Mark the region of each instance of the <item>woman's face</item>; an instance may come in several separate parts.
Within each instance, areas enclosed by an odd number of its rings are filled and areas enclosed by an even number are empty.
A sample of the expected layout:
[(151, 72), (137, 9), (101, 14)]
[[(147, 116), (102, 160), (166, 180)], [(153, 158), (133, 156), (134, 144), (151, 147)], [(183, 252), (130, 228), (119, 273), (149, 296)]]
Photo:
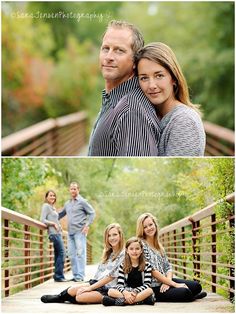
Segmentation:
[(49, 192), (48, 196), (46, 198), (48, 203), (50, 204), (54, 204), (56, 200), (56, 196), (53, 192)]
[(147, 217), (143, 222), (144, 235), (147, 237), (154, 237), (156, 233), (157, 229), (155, 224), (151, 218), (149, 217)]
[(172, 102), (175, 98), (174, 91), (174, 81), (171, 76), (167, 69), (157, 63), (144, 58), (139, 61), (138, 68), (138, 73), (139, 83), (141, 88), (143, 92), (146, 96), (152, 103), (154, 105), (158, 106), (163, 105), (167, 105)]
[(108, 233), (108, 243), (112, 246), (110, 247), (115, 248), (119, 246), (120, 242), (120, 235), (118, 229), (114, 227), (115, 228), (110, 229)]

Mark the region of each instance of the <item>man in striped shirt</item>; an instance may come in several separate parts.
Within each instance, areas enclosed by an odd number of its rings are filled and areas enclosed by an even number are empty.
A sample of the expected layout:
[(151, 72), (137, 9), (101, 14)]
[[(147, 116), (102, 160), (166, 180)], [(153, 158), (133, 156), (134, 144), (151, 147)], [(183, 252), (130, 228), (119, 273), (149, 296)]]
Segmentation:
[(136, 27), (126, 22), (115, 21), (111, 21), (104, 35), (100, 53), (100, 63), (101, 71), (105, 81), (105, 88), (102, 95), (102, 106), (90, 138), (89, 151), (88, 156), (158, 156), (158, 145), (160, 129), (158, 119), (153, 106), (142, 92), (139, 86), (137, 77), (134, 74), (134, 58), (135, 54), (144, 44), (143, 37)]

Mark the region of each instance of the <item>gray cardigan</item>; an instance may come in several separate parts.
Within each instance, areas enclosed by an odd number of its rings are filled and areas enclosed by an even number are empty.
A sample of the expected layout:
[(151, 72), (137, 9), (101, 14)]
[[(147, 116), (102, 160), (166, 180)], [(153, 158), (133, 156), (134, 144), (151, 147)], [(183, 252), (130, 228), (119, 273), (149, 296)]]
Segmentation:
[(176, 106), (173, 110), (169, 112), (162, 118), (161, 123), (161, 135), (159, 145), (159, 156), (204, 156), (206, 138), (204, 128), (201, 119), (200, 115), (193, 109), (185, 105), (180, 104)]

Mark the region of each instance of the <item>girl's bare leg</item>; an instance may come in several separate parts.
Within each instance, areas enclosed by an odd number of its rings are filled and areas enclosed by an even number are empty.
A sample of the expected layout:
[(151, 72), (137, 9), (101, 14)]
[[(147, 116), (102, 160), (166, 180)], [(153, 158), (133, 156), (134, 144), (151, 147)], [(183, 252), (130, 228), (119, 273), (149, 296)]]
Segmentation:
[(122, 293), (116, 289), (109, 289), (108, 292), (108, 296), (115, 298), (123, 298), (124, 297)]
[(83, 287), (83, 288), (89, 286), (89, 285), (88, 283), (84, 283), (82, 284), (76, 285), (69, 288), (67, 292), (68, 292), (68, 294), (72, 296), (76, 296), (78, 290)]
[(76, 296), (76, 301), (79, 303), (85, 303), (94, 304), (98, 304), (102, 303), (103, 295), (100, 293), (96, 291), (92, 291), (88, 292), (85, 292), (81, 294), (77, 295)]
[(135, 303), (138, 302), (145, 300), (145, 299), (153, 294), (153, 290), (150, 288), (148, 288), (144, 290), (137, 294), (135, 301)]

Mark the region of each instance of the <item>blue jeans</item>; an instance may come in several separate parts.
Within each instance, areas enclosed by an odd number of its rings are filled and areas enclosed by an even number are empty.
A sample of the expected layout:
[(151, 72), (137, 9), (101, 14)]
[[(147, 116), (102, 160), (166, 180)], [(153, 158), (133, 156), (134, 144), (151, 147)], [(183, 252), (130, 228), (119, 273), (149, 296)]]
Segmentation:
[(73, 276), (75, 279), (79, 279), (83, 280), (85, 276), (86, 255), (86, 236), (80, 232), (78, 232), (72, 235), (68, 234), (68, 254), (70, 258), (71, 262)]
[(54, 267), (55, 267), (53, 279), (56, 280), (64, 279), (64, 272), (63, 272), (65, 257), (65, 253), (64, 246), (61, 234), (52, 234), (50, 235), (49, 236), (49, 240), (53, 243), (54, 249)]

